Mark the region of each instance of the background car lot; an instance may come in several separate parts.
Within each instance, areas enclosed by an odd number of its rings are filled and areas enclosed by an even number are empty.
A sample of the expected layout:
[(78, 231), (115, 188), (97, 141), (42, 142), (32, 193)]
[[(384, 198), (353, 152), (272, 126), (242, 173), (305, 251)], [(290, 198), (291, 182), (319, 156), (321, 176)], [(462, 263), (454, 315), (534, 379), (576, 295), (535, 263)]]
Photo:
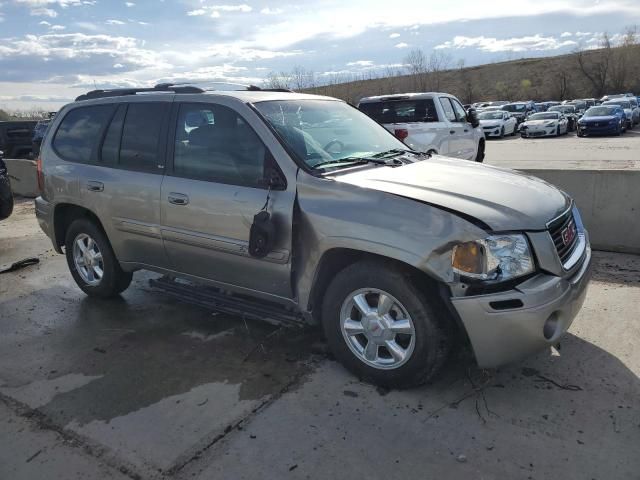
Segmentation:
[[(409, 391), (383, 391), (357, 381), (327, 356), (316, 332), (295, 332), (221, 315), (168, 299), (148, 287), (149, 274), (136, 274), (132, 287), (115, 303), (88, 299), (74, 286), (63, 257), (52, 253), (50, 243), (37, 226), (31, 201), (20, 201), (13, 216), (0, 224), (0, 264), (35, 254), (41, 259), (41, 265), (0, 276), (0, 444), (0, 478), (50, 478), (54, 472), (95, 478), (339, 478), (422, 475), (449, 478), (633, 478), (640, 466), (635, 450), (640, 442), (640, 356), (633, 342), (640, 332), (635, 306), (640, 299), (640, 259), (636, 256), (596, 252), (596, 276), (584, 307), (559, 351), (547, 352), (498, 371), (479, 371), (464, 353), (431, 386)], [(488, 142), (487, 163), (496, 165), (559, 164), (607, 163), (618, 168), (636, 167), (640, 133), (619, 138), (597, 139), (586, 138), (510, 139)]]

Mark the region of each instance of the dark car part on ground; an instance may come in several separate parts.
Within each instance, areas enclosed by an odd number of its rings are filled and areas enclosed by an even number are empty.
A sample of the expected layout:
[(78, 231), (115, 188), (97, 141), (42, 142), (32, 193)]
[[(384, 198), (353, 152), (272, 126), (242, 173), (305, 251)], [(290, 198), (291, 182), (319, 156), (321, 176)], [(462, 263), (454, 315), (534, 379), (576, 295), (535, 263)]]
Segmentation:
[(0, 265), (0, 274), (16, 271), (29, 266), (38, 264), (41, 261), (36, 257), (30, 257), (17, 261), (10, 264)]
[(7, 218), (12, 214), (14, 202), (13, 199), (13, 195), (7, 169), (3, 159), (3, 155), (0, 150), (0, 221)]

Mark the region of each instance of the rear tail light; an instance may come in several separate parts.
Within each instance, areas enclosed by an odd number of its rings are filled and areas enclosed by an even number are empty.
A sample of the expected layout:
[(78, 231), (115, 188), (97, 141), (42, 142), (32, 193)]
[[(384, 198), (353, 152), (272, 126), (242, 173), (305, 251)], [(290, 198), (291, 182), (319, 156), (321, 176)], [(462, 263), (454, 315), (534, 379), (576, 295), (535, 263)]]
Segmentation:
[(408, 137), (408, 130), (406, 129), (395, 129), (394, 134), (398, 139), (402, 141)]
[(37, 170), (37, 176), (38, 188), (40, 193), (43, 193), (44, 189), (44, 176), (42, 168), (42, 162), (41, 157), (38, 157), (36, 162)]

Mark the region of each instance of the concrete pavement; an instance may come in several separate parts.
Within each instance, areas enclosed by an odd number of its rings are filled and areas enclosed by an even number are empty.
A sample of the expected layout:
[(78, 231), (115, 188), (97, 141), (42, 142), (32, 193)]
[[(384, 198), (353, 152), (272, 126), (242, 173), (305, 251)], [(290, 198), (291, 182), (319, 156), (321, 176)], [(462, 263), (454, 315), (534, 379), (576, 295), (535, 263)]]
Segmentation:
[(55, 254), (37, 225), (30, 202), (21, 202), (10, 220), (0, 223), (0, 264), (31, 255), (40, 256), (41, 264), (0, 277), (0, 478), (50, 479), (87, 478), (234, 478), (444, 478), (621, 479), (636, 478), (640, 469), (640, 352), (636, 346), (640, 331), (636, 305), (640, 302), (640, 258), (629, 255), (596, 253), (596, 273), (584, 307), (559, 351), (549, 351), (497, 371), (479, 371), (461, 351), (432, 385), (409, 391), (383, 391), (358, 381), (323, 353), (317, 332), (295, 332), (210, 312), (169, 299), (147, 286), (151, 274), (137, 273), (133, 284), (118, 301), (97, 301), (85, 297), (72, 281), (63, 256)]

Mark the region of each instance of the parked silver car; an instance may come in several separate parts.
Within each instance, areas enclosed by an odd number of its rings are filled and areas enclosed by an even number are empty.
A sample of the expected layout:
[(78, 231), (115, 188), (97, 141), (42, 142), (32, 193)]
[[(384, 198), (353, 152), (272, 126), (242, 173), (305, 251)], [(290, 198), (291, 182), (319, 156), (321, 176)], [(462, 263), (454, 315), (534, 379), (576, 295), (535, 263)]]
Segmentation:
[(230, 304), (267, 319), (282, 318), (301, 323), (321, 323), (334, 355), (355, 374), (381, 385), (403, 387), (419, 384), (434, 376), (450, 352), (469, 343), (480, 366), (491, 367), (510, 362), (556, 343), (571, 324), (585, 299), (592, 257), (588, 237), (574, 202), (565, 193), (539, 179), (482, 164), (414, 152), (369, 117), (344, 102), (327, 97), (270, 91), (205, 92), (193, 87), (164, 85), (155, 89), (92, 92), (61, 109), (43, 143), (39, 173), (44, 189), (36, 201), (37, 219), (58, 253), (65, 253), (72, 276), (86, 294), (109, 298), (128, 288), (135, 270), (145, 269), (166, 274), (166, 283), (195, 295), (214, 295), (218, 309)]

